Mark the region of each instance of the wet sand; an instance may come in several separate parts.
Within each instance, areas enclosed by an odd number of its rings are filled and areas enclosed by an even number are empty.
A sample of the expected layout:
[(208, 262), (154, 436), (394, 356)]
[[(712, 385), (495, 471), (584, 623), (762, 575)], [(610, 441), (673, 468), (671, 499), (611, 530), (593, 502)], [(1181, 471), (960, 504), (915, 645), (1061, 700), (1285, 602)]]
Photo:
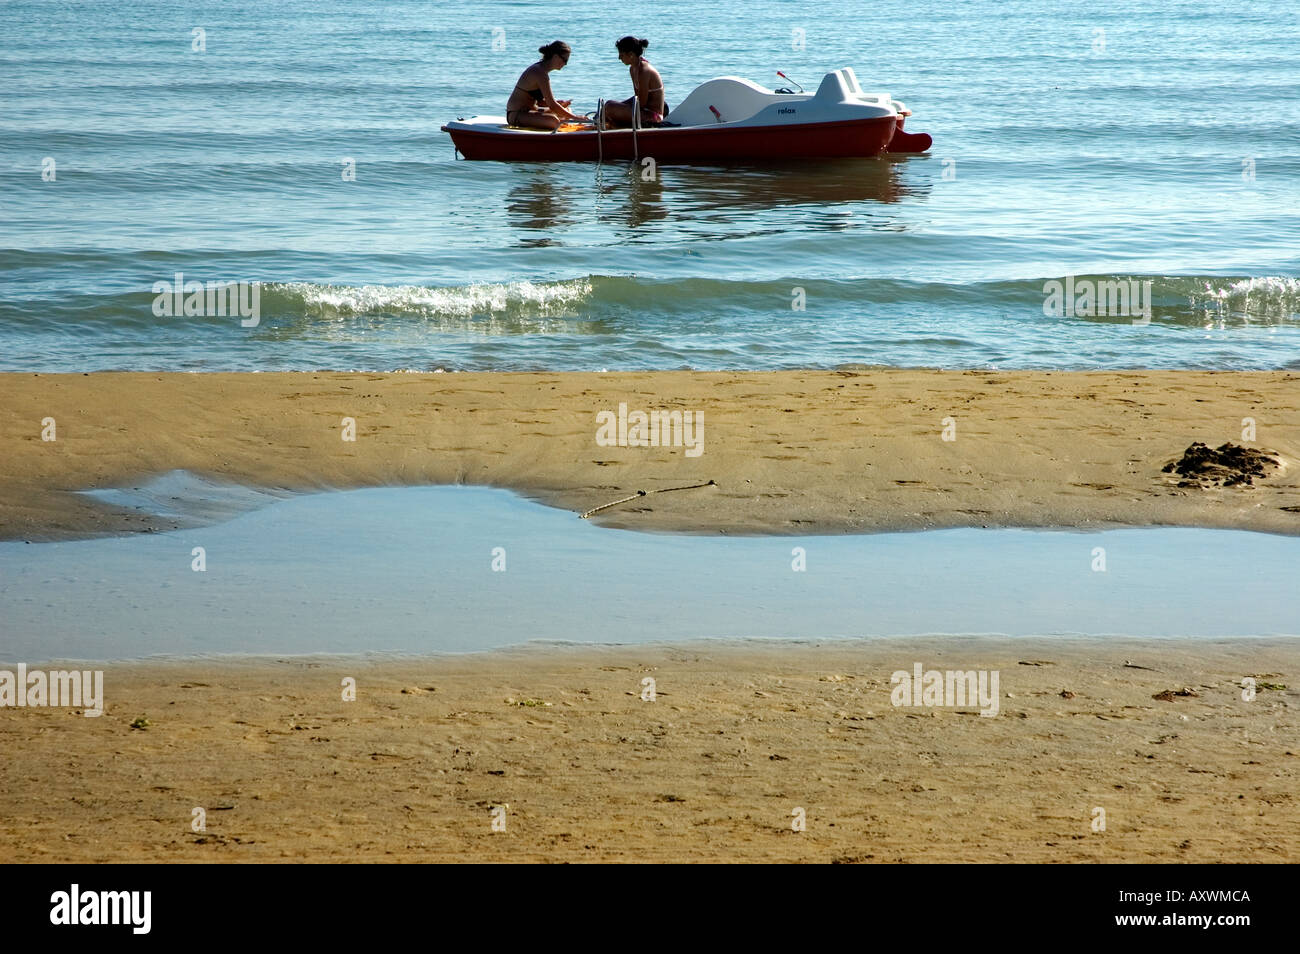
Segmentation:
[[(848, 643), (531, 649), (439, 658), (235, 658), (104, 664), (107, 712), (96, 719), (65, 709), (0, 708), (0, 854), (14, 861), (488, 860), (493, 861), (1293, 861), (1300, 855), (1294, 641), (907, 638)], [(0, 374), (0, 537), (36, 540), (170, 529), (171, 518), (95, 501), (74, 491), (124, 485), (177, 469), (248, 485), (295, 490), (460, 482), (510, 488), (578, 514), (642, 490), (713, 484), (624, 502), (593, 518), (608, 525), (653, 530), (807, 534), (975, 526), (1193, 526), (1300, 532), (1300, 375), (1285, 373), (1019, 373), (865, 370), (844, 372), (579, 374)], [(972, 708), (892, 706), (890, 673), (923, 667), (999, 672), (999, 715), (985, 719)], [(619, 407), (704, 413), (703, 453), (691, 458), (683, 448), (600, 446), (595, 415)], [(1194, 443), (1238, 442), (1273, 452), (1280, 466), (1240, 486), (1184, 486), (1164, 468)], [(358, 680), (356, 701), (339, 698), (346, 676)], [(343, 417), (355, 419), (357, 441), (341, 440)], [(656, 679), (656, 701), (640, 699), (643, 678)], [(44, 418), (55, 418), (57, 441), (41, 441)], [(1245, 677), (1262, 686), (1250, 702), (1241, 697)], [(206, 831), (192, 831), (193, 808), (205, 810)], [(497, 805), (506, 830), (491, 830)], [(791, 830), (799, 808), (807, 830)]]
[[(814, 644), (701, 644), (668, 647), (538, 648), (451, 657), (368, 660), (352, 657), (210, 659), (105, 665), (105, 715), (89, 719), (70, 709), (0, 708), (0, 855), (11, 861), (745, 861), (1294, 862), (1300, 859), (1300, 731), (1295, 684), (1300, 648), (1288, 640), (1021, 640), (939, 637)], [(975, 707), (896, 707), (891, 704), (891, 672), (924, 668), (999, 671), (999, 712), (984, 718)], [(1255, 699), (1243, 701), (1240, 681), (1249, 675), (1259, 682)], [(341, 699), (343, 678), (356, 679), (356, 701)], [(205, 809), (205, 832), (192, 831), (194, 808)], [(655, 679), (656, 700), (640, 698), (646, 677)], [(503, 808), (505, 831), (492, 831), (494, 807)], [(803, 809), (807, 829), (794, 832), (795, 809)], [(1189, 688), (1196, 695), (1152, 697)]]
[[(709, 482), (715, 485), (638, 498), (592, 517), (610, 526), (657, 530), (810, 534), (971, 526), (1087, 527), (1169, 525), (1300, 533), (1300, 374), (1284, 372), (1000, 372), (871, 369), (822, 372), (437, 374), (276, 373), (258, 374), (110, 373), (56, 375), (0, 374), (0, 537), (36, 540), (170, 528), (168, 520), (95, 502), (72, 491), (121, 485), (177, 469), (251, 485), (300, 490), (397, 484), (470, 483), (515, 489), (551, 505), (581, 513), (634, 493)], [(688, 457), (683, 447), (602, 446), (596, 442), (598, 412), (677, 409), (703, 415), (702, 454)], [(1281, 466), (1247, 486), (1179, 486), (1180, 475), (1161, 471), (1197, 440), (1213, 447), (1229, 441), (1276, 452)], [(45, 418), (54, 418), (57, 441), (40, 439)], [(344, 417), (355, 419), (356, 441), (342, 440)], [(1254, 420), (1255, 440), (1242, 438), (1245, 418)]]

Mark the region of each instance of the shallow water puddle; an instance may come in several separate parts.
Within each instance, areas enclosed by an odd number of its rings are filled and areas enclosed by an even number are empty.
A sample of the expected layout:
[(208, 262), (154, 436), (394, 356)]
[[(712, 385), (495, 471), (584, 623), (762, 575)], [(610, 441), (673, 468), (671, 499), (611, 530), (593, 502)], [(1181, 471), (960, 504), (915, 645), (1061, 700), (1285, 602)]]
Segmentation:
[(291, 497), (211, 526), (159, 534), (46, 544), (0, 543), (0, 659), (127, 658), (155, 654), (475, 651), (536, 640), (617, 643), (725, 637), (815, 638), (942, 633), (1185, 635), (1210, 636), (1296, 634), (1299, 603), (1293, 570), (1300, 562), (1300, 538), (1232, 531), (1149, 529), (1084, 532), (968, 529), (901, 534), (807, 537), (734, 537), (651, 534), (605, 529), (501, 490), (463, 486), (371, 489)]

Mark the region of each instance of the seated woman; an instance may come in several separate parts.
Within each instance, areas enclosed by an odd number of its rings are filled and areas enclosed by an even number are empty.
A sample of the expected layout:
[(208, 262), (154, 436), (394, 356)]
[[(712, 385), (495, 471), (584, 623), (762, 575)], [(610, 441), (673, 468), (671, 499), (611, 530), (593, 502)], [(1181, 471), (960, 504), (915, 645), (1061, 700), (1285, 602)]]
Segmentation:
[(632, 125), (634, 97), (641, 107), (641, 125), (662, 123), (668, 114), (662, 78), (659, 73), (642, 55), (649, 44), (649, 40), (626, 36), (615, 42), (620, 61), (628, 66), (636, 96), (620, 102), (608, 100), (605, 105), (605, 118), (608, 124), (628, 126)]
[(563, 120), (575, 120), (579, 118), (569, 111), (570, 100), (558, 101), (553, 97), (548, 76), (550, 71), (563, 69), (571, 55), (571, 48), (560, 40), (539, 48), (541, 59), (527, 68), (521, 75), (507, 101), (506, 114), (507, 125), (555, 131)]

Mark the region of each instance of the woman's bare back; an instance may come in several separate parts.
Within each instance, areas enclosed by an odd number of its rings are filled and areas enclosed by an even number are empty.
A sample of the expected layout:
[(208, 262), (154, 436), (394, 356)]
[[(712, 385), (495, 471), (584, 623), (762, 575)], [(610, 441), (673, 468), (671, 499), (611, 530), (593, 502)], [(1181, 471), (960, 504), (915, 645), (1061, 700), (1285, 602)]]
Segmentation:
[(535, 104), (543, 102), (549, 91), (549, 78), (540, 63), (533, 63), (521, 74), (507, 101), (507, 111), (531, 110)]
[(630, 67), (630, 74), (636, 94), (641, 106), (649, 112), (665, 114), (665, 97), (662, 78), (657, 70), (647, 60), (641, 59)]

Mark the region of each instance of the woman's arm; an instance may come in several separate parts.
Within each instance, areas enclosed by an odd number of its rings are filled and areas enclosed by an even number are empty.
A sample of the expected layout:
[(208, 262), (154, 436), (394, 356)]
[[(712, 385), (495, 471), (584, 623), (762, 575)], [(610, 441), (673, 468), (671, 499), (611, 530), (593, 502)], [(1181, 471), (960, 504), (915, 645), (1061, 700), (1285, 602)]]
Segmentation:
[(545, 104), (551, 112), (559, 116), (572, 120), (576, 120), (579, 118), (568, 110), (565, 105), (560, 103), (554, 98), (549, 81), (549, 77), (543, 73), (540, 83), (540, 88), (543, 94)]

